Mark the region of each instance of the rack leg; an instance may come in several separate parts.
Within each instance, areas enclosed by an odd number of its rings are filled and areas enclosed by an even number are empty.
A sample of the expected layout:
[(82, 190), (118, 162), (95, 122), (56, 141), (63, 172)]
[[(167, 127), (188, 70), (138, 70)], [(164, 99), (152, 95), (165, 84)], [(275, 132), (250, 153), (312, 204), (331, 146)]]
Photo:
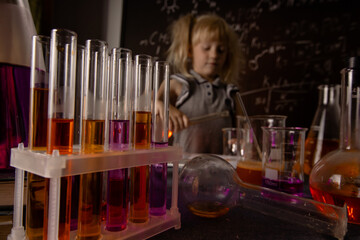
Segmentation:
[(180, 215), (178, 208), (178, 170), (179, 172), (178, 162), (174, 162), (173, 164), (172, 187), (172, 201), (171, 205), (170, 212), (172, 215), (178, 215), (178, 225), (174, 227), (176, 228), (174, 229), (179, 229), (181, 228), (181, 224)]
[(14, 191), (13, 222), (13, 226), (10, 234), (7, 239), (10, 240), (15, 240), (26, 239), (26, 237), (23, 225), (23, 204), (24, 182), (24, 170), (19, 169), (15, 169), (15, 182)]
[(173, 164), (172, 187), (172, 199), (171, 208), (171, 212), (175, 212), (174, 211), (178, 212), (178, 162), (174, 162)]
[(60, 199), (60, 191), (61, 179), (59, 178), (51, 178), (50, 180), (49, 201), (48, 222), (48, 239), (50, 240), (54, 240), (58, 239), (59, 227), (59, 219)]

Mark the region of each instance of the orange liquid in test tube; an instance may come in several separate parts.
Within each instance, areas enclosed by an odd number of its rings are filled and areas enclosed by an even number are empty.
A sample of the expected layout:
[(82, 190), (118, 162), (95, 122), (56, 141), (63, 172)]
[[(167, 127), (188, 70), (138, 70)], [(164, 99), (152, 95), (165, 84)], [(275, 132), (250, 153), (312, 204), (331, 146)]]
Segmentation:
[(72, 154), (73, 150), (73, 138), (74, 124), (74, 120), (72, 119), (50, 119), (51, 123), (49, 123), (51, 127), (51, 138), (50, 143), (49, 143), (47, 152), (50, 154), (52, 153), (54, 149), (55, 149), (59, 150), (60, 154), (60, 155), (67, 154)]
[[(130, 211), (129, 220), (133, 222), (138, 223), (146, 222), (149, 218), (149, 166), (143, 166), (131, 168), (131, 172), (130, 174), (131, 178), (130, 199)], [(151, 141), (150, 137), (151, 129), (151, 112), (138, 111), (134, 113), (134, 117), (135, 123), (134, 128), (134, 137), (135, 149), (149, 149)]]
[[(28, 172), (27, 179), (28, 194), (27, 198), (26, 219), (26, 235), (29, 240), (42, 239), (43, 237), (44, 215), (45, 198), (48, 193), (45, 189), (45, 178), (32, 173)], [(32, 123), (29, 136), (31, 138), (29, 142), (29, 148), (32, 150), (46, 151), (47, 125), (48, 92), (48, 88), (33, 88), (33, 103), (31, 119)]]
[[(66, 154), (72, 154), (73, 148), (73, 143), (74, 119), (49, 119), (49, 128), (51, 132), (50, 140), (48, 144), (47, 151), (49, 154), (53, 152), (53, 150), (59, 150), (61, 155)], [(59, 239), (70, 239), (70, 229), (71, 191), (71, 187), (72, 177), (71, 176), (67, 177), (61, 177), (60, 198), (60, 205), (59, 228)], [(47, 239), (48, 221), (48, 195), (46, 198), (44, 213), (44, 239)], [(50, 192), (49, 191), (49, 179), (47, 179), (46, 184), (46, 193)]]
[(48, 97), (48, 92), (49, 92), (47, 88), (33, 88), (33, 115), (32, 134), (30, 134), (31, 140), (31, 149), (33, 150), (46, 151), (47, 129), (47, 119)]
[[(99, 40), (87, 40), (85, 54), (85, 70), (84, 79), (82, 120), (81, 139), (81, 154), (91, 154), (104, 152), (105, 136), (105, 122), (106, 116), (108, 83), (107, 78), (108, 70), (107, 66), (108, 62), (107, 58), (108, 56), (107, 43)], [(78, 227), (76, 239), (79, 240), (102, 239), (101, 235), (102, 199), (103, 195), (102, 191), (103, 177), (103, 172), (98, 172), (95, 167), (95, 172), (82, 174), (80, 176), (79, 200), (78, 217)]]
[[(71, 74), (75, 71), (76, 56), (72, 53), (76, 51), (77, 41), (77, 33), (64, 29), (54, 29), (51, 31), (49, 69), (49, 92), (47, 117), (47, 154), (54, 154), (55, 150), (61, 155), (68, 155), (73, 153), (74, 119), (75, 93), (75, 75)], [(56, 209), (58, 206), (51, 205), (55, 202), (49, 200), (50, 186), (53, 182), (57, 185), (59, 179), (47, 179), (45, 188), (46, 196), (44, 211), (44, 239), (53, 238), (64, 240), (70, 239), (71, 202), (71, 190), (72, 176), (60, 177), (59, 213)], [(51, 224), (56, 224), (58, 219), (59, 225), (57, 229)], [(58, 197), (57, 195), (50, 197)]]
[[(95, 173), (84, 174), (80, 175), (80, 188), (78, 220), (78, 232), (77, 239), (97, 239), (101, 233), (101, 225), (102, 185), (103, 172), (97, 172)], [(89, 153), (104, 152), (104, 142), (105, 120), (85, 120), (83, 121), (82, 152), (85, 153)]]

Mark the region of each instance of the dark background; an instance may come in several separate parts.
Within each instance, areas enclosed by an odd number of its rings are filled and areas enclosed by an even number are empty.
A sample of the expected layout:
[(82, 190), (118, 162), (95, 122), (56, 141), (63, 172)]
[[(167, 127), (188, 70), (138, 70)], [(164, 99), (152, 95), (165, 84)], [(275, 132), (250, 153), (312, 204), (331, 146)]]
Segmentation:
[[(143, 53), (148, 54), (162, 60), (166, 59), (166, 51), (170, 43), (168, 28), (179, 16), (189, 13), (199, 14), (209, 12), (217, 13), (233, 26), (238, 35), (242, 50), (243, 60), (239, 68), (241, 72), (239, 82), (242, 97), (249, 115), (262, 114), (276, 114), (287, 115), (287, 126), (310, 127), (313, 118), (318, 104), (318, 93), (317, 86), (321, 84), (340, 84), (340, 70), (345, 67), (350, 56), (360, 55), (360, 1), (355, 0), (218, 0), (124, 0), (123, 15), (121, 39), (119, 46), (129, 48), (136, 54)], [(35, 14), (35, 20), (40, 29), (39, 33), (49, 35), (52, 28), (68, 28), (78, 33), (78, 42), (83, 45), (86, 39), (95, 38), (105, 40), (106, 19), (109, 0), (100, 1), (96, 0), (30, 0), (33, 12), (37, 11), (43, 14)]]
[(124, 18), (122, 32), (122, 46), (132, 49), (134, 54), (143, 53), (148, 54), (160, 59), (166, 59), (166, 51), (170, 43), (168, 29), (169, 25), (181, 15), (188, 13), (200, 14), (207, 12), (217, 13), (233, 26), (238, 34), (244, 58), (240, 67), (241, 71), (241, 78), (239, 82), (243, 100), (249, 115), (262, 114), (276, 114), (287, 115), (287, 126), (310, 127), (313, 118), (318, 104), (318, 93), (317, 86), (321, 84), (340, 84), (340, 70), (345, 67), (348, 57), (360, 54), (360, 20), (359, 13), (360, 1), (352, 0), (326, 0), (318, 1), (314, 0), (302, 1), (240, 0), (234, 1), (190, 0), (153, 0), (143, 1), (125, 0), (124, 9)]

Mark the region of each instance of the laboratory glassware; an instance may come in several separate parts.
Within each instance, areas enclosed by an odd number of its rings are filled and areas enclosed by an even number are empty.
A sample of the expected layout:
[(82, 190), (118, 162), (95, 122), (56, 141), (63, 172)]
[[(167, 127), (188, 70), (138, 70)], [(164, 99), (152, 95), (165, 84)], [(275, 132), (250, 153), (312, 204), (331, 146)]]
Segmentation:
[(359, 113), (360, 109), (360, 57), (353, 57), (349, 59), (348, 66), (341, 71), (341, 113), (340, 136), (340, 144), (338, 149), (327, 154), (316, 163), (310, 174), (310, 190), (313, 197), (316, 200), (335, 205), (342, 206), (346, 204), (348, 212), (348, 219), (349, 223), (360, 224), (360, 199), (359, 195), (360, 183), (360, 133), (359, 131), (360, 117)]

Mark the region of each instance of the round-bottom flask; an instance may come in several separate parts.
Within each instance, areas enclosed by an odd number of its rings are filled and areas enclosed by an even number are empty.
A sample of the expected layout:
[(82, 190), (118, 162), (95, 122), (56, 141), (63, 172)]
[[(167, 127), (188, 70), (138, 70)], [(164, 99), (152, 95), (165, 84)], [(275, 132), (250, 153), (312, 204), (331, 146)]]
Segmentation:
[(360, 121), (360, 58), (356, 57), (350, 59), (348, 68), (342, 70), (341, 101), (340, 145), (339, 149), (329, 153), (322, 158), (314, 167), (310, 175), (310, 190), (312, 195), (315, 200), (340, 206), (346, 204), (347, 208), (349, 223), (360, 224), (360, 133), (359, 129)]
[(179, 187), (180, 201), (194, 214), (198, 216), (210, 218), (220, 217), (236, 206), (240, 206), (252, 210), (295, 224), (301, 225), (316, 231), (342, 239), (347, 231), (347, 217), (346, 208), (320, 203), (311, 199), (300, 198), (298, 196), (255, 185), (244, 183), (238, 176), (233, 166), (225, 160), (215, 155), (202, 154), (192, 159), (187, 162), (182, 169), (179, 178)]

